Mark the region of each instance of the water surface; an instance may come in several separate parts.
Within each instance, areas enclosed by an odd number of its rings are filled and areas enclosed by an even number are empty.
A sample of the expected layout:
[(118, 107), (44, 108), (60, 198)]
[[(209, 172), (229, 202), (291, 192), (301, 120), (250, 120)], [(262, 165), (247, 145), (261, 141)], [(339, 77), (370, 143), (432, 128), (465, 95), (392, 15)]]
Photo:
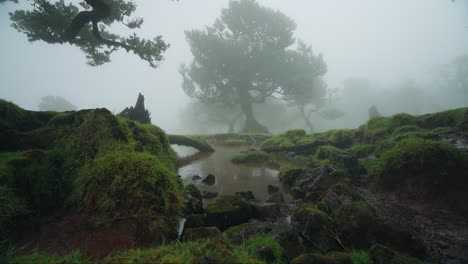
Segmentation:
[[(196, 185), (201, 191), (217, 192), (219, 196), (226, 195), (233, 195), (237, 192), (248, 191), (252, 191), (255, 196), (258, 200), (264, 200), (269, 197), (268, 190), (268, 185), (273, 185), (279, 187), (288, 201), (290, 197), (284, 192), (286, 191), (280, 183), (278, 179), (279, 167), (274, 168), (270, 165), (264, 164), (255, 164), (245, 165), (235, 164), (231, 162), (232, 156), (243, 150), (249, 149), (246, 147), (236, 147), (214, 146), (216, 152), (207, 154), (197, 153), (195, 149), (183, 147), (174, 147), (179, 156), (183, 161), (181, 166), (178, 171), (186, 185), (192, 183)], [(213, 174), (216, 178), (216, 183), (212, 186), (208, 186), (199, 181), (192, 181), (193, 176), (197, 175), (203, 178), (209, 174)], [(193, 159), (187, 158), (191, 156)]]

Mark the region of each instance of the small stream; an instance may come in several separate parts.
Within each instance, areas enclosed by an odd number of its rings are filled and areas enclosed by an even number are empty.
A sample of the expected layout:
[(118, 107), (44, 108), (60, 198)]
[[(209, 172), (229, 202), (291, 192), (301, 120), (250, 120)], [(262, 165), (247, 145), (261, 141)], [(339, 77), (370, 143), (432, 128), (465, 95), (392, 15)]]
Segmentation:
[[(266, 164), (251, 164), (247, 165), (235, 164), (231, 162), (232, 156), (243, 150), (246, 150), (250, 147), (230, 147), (215, 145), (215, 153), (198, 153), (195, 149), (187, 147), (172, 146), (182, 160), (181, 166), (178, 170), (178, 174), (181, 175), (185, 185), (192, 183), (196, 185), (201, 191), (216, 192), (220, 196), (229, 195), (233, 195), (237, 192), (251, 191), (258, 200), (262, 201), (269, 197), (268, 190), (268, 185), (272, 185), (280, 188), (280, 191), (284, 194), (286, 202), (291, 199), (286, 190), (281, 184), (278, 179), (279, 169), (279, 165), (273, 166)], [(216, 180), (215, 184), (211, 186), (206, 185), (200, 181), (193, 181), (192, 178), (196, 175), (204, 178), (209, 174), (215, 175)]]

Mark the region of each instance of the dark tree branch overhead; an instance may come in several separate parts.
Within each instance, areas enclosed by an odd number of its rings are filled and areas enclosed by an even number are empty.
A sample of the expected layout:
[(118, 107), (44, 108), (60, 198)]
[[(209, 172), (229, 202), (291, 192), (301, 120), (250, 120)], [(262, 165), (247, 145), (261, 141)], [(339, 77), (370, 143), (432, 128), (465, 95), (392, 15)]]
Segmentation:
[(51, 1), (45, 0), (34, 0), (32, 10), (20, 10), (10, 13), (13, 28), (27, 35), (29, 41), (36, 41), (41, 40), (51, 44), (69, 43), (80, 48), (86, 55), (89, 64), (93, 66), (101, 65), (110, 61), (110, 55), (120, 49), (133, 53), (149, 63), (151, 67), (157, 67), (159, 62), (163, 60), (162, 54), (170, 47), (159, 36), (151, 40), (142, 39), (135, 34), (125, 37), (109, 33), (107, 30), (112, 23), (118, 22), (132, 29), (140, 27), (143, 22), (143, 18), (130, 18), (136, 7), (132, 0), (85, 0), (79, 4), (85, 9), (80, 12), (79, 7), (71, 3), (67, 5), (64, 0)]

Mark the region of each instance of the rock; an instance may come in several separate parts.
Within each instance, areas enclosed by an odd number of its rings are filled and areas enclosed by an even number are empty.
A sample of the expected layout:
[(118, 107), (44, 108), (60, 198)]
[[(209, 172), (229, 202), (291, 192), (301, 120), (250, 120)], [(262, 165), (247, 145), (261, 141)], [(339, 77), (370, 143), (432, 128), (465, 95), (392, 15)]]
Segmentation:
[(211, 186), (215, 184), (215, 176), (211, 174), (208, 174), (210, 175), (206, 175), (208, 176), (202, 180), (203, 183), (207, 185)]
[(281, 191), (280, 190), (280, 188), (276, 186), (270, 185), (268, 185), (268, 194), (272, 195), (271, 194)]
[(312, 205), (306, 203), (295, 209), (291, 218), (292, 228), (296, 234), (304, 239), (306, 243), (313, 247), (325, 252), (328, 251), (336, 246), (335, 242), (330, 235), (332, 233), (334, 225), (332, 219), (325, 213), (319, 210)]
[(185, 204), (184, 215), (197, 214), (204, 213), (202, 196), (200, 192), (195, 185), (191, 184), (185, 187), (184, 197), (185, 199)]
[(192, 214), (188, 216), (187, 217), (185, 223), (185, 228), (197, 228), (204, 227), (206, 222), (206, 216), (203, 214)]
[(322, 194), (339, 181), (341, 177), (337, 171), (333, 167), (329, 165), (325, 165), (314, 168), (308, 171), (304, 174), (293, 184), (292, 191), (293, 195), (297, 198), (304, 198), (308, 201), (315, 201), (319, 199)]
[(198, 181), (202, 179), (199, 175), (195, 175), (192, 177), (192, 181)]
[(207, 225), (211, 226), (215, 226), (222, 230), (226, 230), (228, 228), (232, 226), (241, 224), (246, 222), (252, 217), (253, 213), (252, 207), (245, 199), (238, 195), (235, 196), (219, 197), (212, 203), (208, 205), (205, 209), (207, 217)]
[(293, 260), (291, 264), (353, 264), (353, 263), (350, 257), (347, 253), (341, 252), (329, 252), (331, 253), (323, 254), (315, 253), (309, 254), (305, 254), (301, 255)]
[(275, 219), (281, 216), (280, 206), (276, 203), (258, 202), (254, 202), (250, 204), (252, 204), (254, 211), (254, 217), (258, 219)]
[(338, 232), (341, 234), (341, 238), (348, 247), (359, 249), (367, 249), (375, 242), (380, 240), (379, 238), (383, 235), (385, 231), (383, 223), (383, 220), (377, 217), (371, 207), (364, 202), (355, 202), (343, 205), (337, 210), (335, 218)]
[(306, 172), (305, 169), (289, 168), (284, 168), (280, 170), (279, 178), (280, 182), (286, 185), (290, 186), (294, 184), (297, 179), (298, 179)]
[(278, 240), (280, 244), (283, 249), (286, 256), (288, 260), (292, 260), (302, 254), (307, 250), (302, 243), (300, 238), (291, 231), (287, 231), (282, 233), (278, 235)]
[(209, 239), (216, 238), (220, 237), (221, 232), (220, 231), (217, 227), (204, 227), (200, 228), (189, 228), (185, 229), (183, 234), (182, 236), (182, 240), (187, 241), (192, 241)]
[(270, 203), (283, 203), (285, 202), (283, 194), (279, 192), (277, 192), (271, 195), (270, 196), (265, 202)]
[(323, 196), (319, 203), (319, 208), (323, 211), (331, 214), (335, 214), (338, 209), (344, 204), (348, 204), (354, 201), (364, 201), (363, 197), (348, 184), (342, 181), (341, 181), (329, 189)]
[(240, 245), (242, 244), (251, 237), (256, 235), (258, 234), (262, 234), (266, 233), (270, 231), (270, 228), (266, 227), (267, 226), (258, 225), (251, 223), (246, 223), (240, 225), (231, 227), (229, 228), (225, 231), (222, 233), (228, 238), (230, 242), (236, 245)]
[(251, 191), (246, 191), (248, 192), (237, 192), (234, 194), (239, 195), (242, 197), (246, 200), (249, 201), (251, 200), (255, 200), (255, 196), (254, 195)]
[(202, 196), (205, 199), (213, 199), (217, 197), (218, 195), (218, 193), (217, 192), (213, 192), (203, 191)]

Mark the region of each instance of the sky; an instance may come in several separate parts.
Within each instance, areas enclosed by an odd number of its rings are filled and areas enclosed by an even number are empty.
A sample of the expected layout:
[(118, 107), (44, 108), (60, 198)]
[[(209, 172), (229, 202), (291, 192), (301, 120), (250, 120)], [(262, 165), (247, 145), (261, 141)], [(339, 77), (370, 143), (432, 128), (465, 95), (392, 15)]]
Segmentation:
[[(181, 109), (190, 101), (181, 88), (181, 78), (178, 70), (181, 63), (190, 63), (191, 53), (184, 34), (184, 30), (201, 29), (207, 25), (211, 25), (220, 14), (221, 9), (228, 6), (229, 0), (181, 0), (177, 2), (166, 0), (136, 0), (138, 5), (135, 15), (144, 18), (145, 22), (137, 33), (148, 38), (160, 35), (172, 46), (165, 54), (165, 59), (157, 69), (152, 68), (132, 54), (121, 52), (114, 55), (111, 63), (97, 67), (86, 66), (84, 54), (77, 48), (67, 45), (50, 45), (43, 42), (29, 43), (24, 35), (11, 28), (8, 13), (23, 6), (10, 3), (0, 6), (0, 97), (13, 102), (26, 109), (36, 110), (41, 97), (49, 95), (62, 96), (82, 109), (104, 107), (116, 113), (135, 103), (138, 93), (143, 93), (146, 99), (145, 104), (151, 113), (153, 123), (172, 133), (180, 132), (189, 133), (179, 119)], [(339, 87), (344, 79), (352, 77), (361, 77), (389, 85), (403, 78), (424, 78), (433, 66), (448, 63), (452, 58), (468, 52), (468, 0), (377, 0), (258, 0), (261, 4), (283, 12), (297, 23), (296, 37), (312, 45), (314, 52), (323, 54), (329, 70), (326, 77), (329, 87)]]

